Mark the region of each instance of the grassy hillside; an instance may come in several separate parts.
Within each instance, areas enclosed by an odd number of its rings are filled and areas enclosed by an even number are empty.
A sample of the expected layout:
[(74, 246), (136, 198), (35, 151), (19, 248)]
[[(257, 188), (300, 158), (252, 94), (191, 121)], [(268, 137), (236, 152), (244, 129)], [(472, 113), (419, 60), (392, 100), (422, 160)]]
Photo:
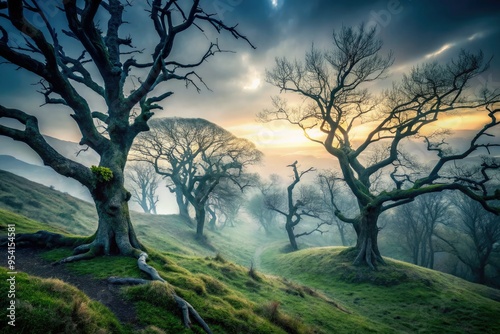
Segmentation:
[[(155, 216), (133, 213), (133, 220), (140, 238), (150, 249), (151, 263), (172, 286), (154, 284), (121, 289), (124, 295), (133, 302), (137, 310), (139, 325), (143, 333), (190, 333), (182, 328), (178, 312), (168, 297), (170, 287), (194, 305), (216, 333), (478, 333), (500, 333), (500, 291), (467, 282), (452, 276), (391, 260), (377, 272), (351, 265), (354, 254), (348, 249), (331, 247), (313, 248), (287, 253), (284, 241), (270, 244), (252, 225), (244, 225), (218, 233), (208, 233), (208, 245), (194, 242), (194, 232), (179, 216)], [(87, 235), (95, 228), (95, 211), (91, 205), (19, 178), (0, 173), (0, 205), (10, 210), (0, 210), (0, 233), (5, 230), (6, 223), (15, 222), (18, 233), (35, 231), (41, 229)], [(66, 268), (79, 275), (89, 275), (101, 279), (111, 276), (147, 277), (137, 269), (134, 258), (101, 257), (93, 260), (67, 264)], [(106, 322), (101, 327), (126, 333), (135, 331), (114, 325), (116, 319), (104, 311)], [(71, 254), (69, 249), (45, 251), (43, 256), (52, 261)], [(258, 253), (259, 266), (268, 276), (248, 269), (254, 253)], [(66, 307), (63, 300), (50, 304), (49, 308)], [(93, 314), (86, 316), (91, 323), (102, 324)], [(26, 283), (32, 281), (38, 284), (36, 279), (22, 276)], [(76, 210), (64, 220), (68, 210)], [(194, 327), (194, 333), (201, 333), (200, 328)], [(242, 266), (229, 261), (238, 261)], [(44, 217), (43, 222), (36, 221)]]
[[(207, 242), (203, 244), (194, 241), (195, 231), (180, 217), (176, 215), (152, 215), (141, 213), (131, 212), (132, 219), (137, 234), (141, 241), (148, 247), (161, 251), (177, 252), (182, 254), (207, 256), (219, 253), (232, 261), (249, 266), (256, 249), (267, 241), (263, 233), (257, 232), (257, 225), (242, 225), (235, 228), (229, 227), (220, 232), (206, 231)], [(25, 216), (43, 223), (51, 227), (61, 228), (72, 234), (83, 235), (89, 235), (96, 231), (97, 225), (97, 214), (93, 204), (75, 198), (5, 171), (0, 170), (0, 209), (8, 210), (15, 213), (20, 213)]]
[(10, 305), (7, 297), (9, 290), (9, 283), (3, 278), (7, 276), (7, 270), (0, 266), (0, 290), (1, 300), (0, 305), (3, 317), (0, 323), (0, 332), (5, 334), (24, 333), (45, 333), (49, 334), (74, 333), (94, 334), (99, 333), (123, 333), (124, 330), (114, 315), (100, 303), (91, 300), (84, 294), (76, 288), (57, 279), (45, 279), (29, 276), (24, 273), (17, 273), (16, 278), (16, 312), (15, 327), (8, 325), (5, 311)]
[(328, 296), (334, 298), (346, 306), (374, 321), (389, 325), (393, 331), (416, 333), (500, 333), (500, 291), (480, 285), (471, 283), (453, 276), (391, 259), (386, 259), (388, 265), (379, 267), (377, 273), (365, 268), (351, 266), (355, 255), (352, 249), (341, 247), (328, 247), (307, 249), (291, 253), (286, 252), (287, 246), (278, 243), (267, 248), (262, 254), (262, 265), (265, 271), (274, 273), (278, 272), (285, 277), (292, 277), (296, 281), (314, 288), (320, 289)]
[[(176, 293), (190, 302), (206, 320), (215, 333), (233, 334), (238, 333), (330, 333), (335, 332), (380, 333), (387, 332), (388, 326), (375, 323), (363, 316), (350, 312), (333, 300), (316, 291), (280, 278), (267, 277), (226, 260), (222, 256), (206, 257), (196, 257), (170, 253), (159, 253), (151, 251), (150, 263), (169, 282), (169, 286), (157, 283), (140, 286), (123, 288), (122, 292), (134, 304), (138, 317), (138, 325), (143, 333), (191, 333), (182, 327), (178, 310), (169, 296), (169, 289), (174, 289)], [(64, 265), (71, 271), (80, 276), (85, 275), (94, 279), (104, 279), (111, 276), (147, 278), (136, 266), (136, 260), (128, 257), (109, 256)], [(21, 306), (18, 312), (24, 312), (24, 304), (29, 311), (25, 316), (39, 320), (39, 313), (45, 316), (57, 318), (57, 314), (62, 313), (64, 317), (78, 323), (80, 315), (75, 313), (73, 304), (66, 305), (71, 296), (55, 294), (49, 297), (45, 295), (41, 292), (29, 297), (23, 293), (17, 297)], [(92, 312), (81, 315), (92, 328), (102, 329), (103, 333), (108, 332), (129, 333), (138, 331), (116, 325), (116, 320), (109, 311), (105, 310), (98, 317)], [(46, 225), (4, 210), (0, 210), (0, 232), (5, 231), (7, 222), (15, 221), (17, 231), (34, 231)], [(33, 290), (39, 290), (44, 280), (19, 274), (18, 288), (29, 293)], [(44, 250), (43, 258), (53, 261), (69, 256), (71, 249)], [(61, 329), (59, 320), (46, 323), (45, 333), (69, 333), (72, 325)], [(38, 332), (39, 324), (22, 317), (18, 320), (25, 328), (22, 332), (29, 333)], [(88, 302), (88, 298), (74, 287), (61, 287), (62, 282), (55, 288), (48, 288), (48, 294), (53, 290), (64, 290)], [(7, 281), (0, 282), (0, 293), (7, 293)], [(106, 308), (96, 302), (92, 307), (97, 310)], [(201, 329), (194, 325), (194, 333), (201, 333)], [(97, 328), (95, 324), (103, 324)]]

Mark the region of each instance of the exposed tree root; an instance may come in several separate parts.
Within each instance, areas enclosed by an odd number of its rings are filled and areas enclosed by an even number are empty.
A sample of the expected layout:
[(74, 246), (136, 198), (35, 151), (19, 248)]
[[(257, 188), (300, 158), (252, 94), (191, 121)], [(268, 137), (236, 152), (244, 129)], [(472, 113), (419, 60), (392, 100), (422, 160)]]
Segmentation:
[[(144, 251), (144, 247), (130, 234), (124, 238), (119, 239), (120, 245), (115, 238), (114, 248), (111, 247), (112, 242), (106, 236), (99, 239), (97, 234), (87, 238), (67, 236), (60, 234), (41, 230), (35, 233), (18, 234), (16, 237), (16, 246), (21, 247), (33, 247), (48, 248), (73, 247), (73, 255), (52, 264), (55, 265), (83, 260), (91, 259), (99, 255), (118, 254), (129, 256), (138, 257)], [(0, 246), (5, 246), (7, 243), (7, 235), (0, 237)]]
[(82, 260), (88, 260), (94, 258), (101, 253), (98, 249), (98, 247), (91, 247), (87, 252), (74, 255), (70, 256), (59, 261), (53, 263), (53, 265), (57, 265), (67, 263), (74, 262)]
[[(79, 243), (84, 242), (83, 238), (70, 237), (60, 234), (42, 230), (35, 233), (22, 233), (16, 235), (16, 247), (31, 246), (42, 247), (46, 248), (67, 247), (75, 246)], [(7, 242), (7, 237), (0, 237), (0, 246), (4, 246)]]
[[(186, 328), (190, 328), (191, 324), (190, 315), (194, 318), (199, 325), (204, 329), (207, 334), (213, 334), (209, 327), (193, 306), (183, 299), (174, 293), (173, 297), (175, 301), (181, 310), (183, 318), (183, 323)], [(139, 255), (137, 263), (140, 270), (144, 271), (151, 277), (153, 281), (159, 281), (168, 284), (158, 273), (156, 269), (148, 265), (146, 261), (148, 257), (147, 253), (142, 252)], [(110, 277), (107, 281), (113, 284), (131, 284), (133, 285), (150, 283), (151, 281), (142, 279), (134, 278), (124, 278)]]
[(75, 248), (74, 247), (73, 254), (75, 255), (85, 253), (91, 250), (92, 246), (92, 243), (87, 243), (89, 244), (83, 244)]
[[(21, 247), (25, 246), (49, 248), (68, 247), (72, 247), (88, 240), (89, 239), (78, 238), (65, 236), (61, 234), (41, 230), (35, 233), (18, 234), (16, 237), (16, 246)], [(74, 248), (73, 255), (52, 264), (55, 265), (93, 258), (101, 252), (100, 247), (94, 246), (93, 241), (92, 243), (84, 244), (78, 246)], [(0, 245), (4, 245), (4, 238), (0, 238)]]
[[(91, 259), (99, 255), (106, 253), (105, 246), (95, 240), (84, 239), (64, 236), (64, 235), (46, 231), (39, 231), (35, 233), (21, 234), (16, 235), (16, 246), (30, 246), (50, 248), (65, 247), (72, 247), (76, 246), (73, 251), (73, 255), (63, 259), (53, 264), (55, 265)], [(208, 334), (213, 334), (209, 327), (192, 305), (174, 293), (173, 297), (182, 312), (184, 326), (188, 328), (191, 326), (190, 316), (192, 316), (195, 320)], [(122, 255), (132, 255), (138, 258), (137, 262), (139, 269), (147, 273), (155, 281), (167, 283), (158, 273), (153, 267), (149, 266), (146, 262), (148, 254), (136, 248), (130, 246), (125, 248), (126, 254)], [(107, 281), (113, 284), (143, 284), (150, 283), (151, 280), (140, 279), (136, 278), (124, 278), (110, 277)], [(0, 246), (6, 245), (8, 241), (7, 237), (0, 237)]]
[(377, 270), (376, 264), (379, 263), (383, 265), (386, 264), (381, 255), (376, 253), (373, 247), (371, 239), (368, 238), (365, 242), (363, 242), (358, 254), (353, 263), (355, 265), (367, 264), (372, 270)]

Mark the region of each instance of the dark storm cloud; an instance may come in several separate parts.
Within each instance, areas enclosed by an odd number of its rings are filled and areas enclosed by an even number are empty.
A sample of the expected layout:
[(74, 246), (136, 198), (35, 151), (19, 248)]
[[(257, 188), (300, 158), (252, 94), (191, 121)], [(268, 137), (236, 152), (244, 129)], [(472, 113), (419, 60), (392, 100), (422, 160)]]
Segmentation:
[(482, 39), (481, 43), (474, 43), (473, 48), (483, 48), (487, 54), (498, 50), (498, 45), (500, 14), (500, 1), (483, 1), (479, 2), (467, 1), (426, 1), (407, 1), (404, 9), (382, 33), (387, 46), (395, 49), (399, 58), (406, 59), (428, 54), (437, 50), (447, 43), (455, 43), (458, 48), (472, 48), (464, 41), (475, 34), (478, 40)]
[[(203, 64), (199, 72), (212, 90), (197, 94), (194, 89), (185, 89), (181, 83), (170, 84), (163, 89), (174, 89), (175, 95), (164, 102), (165, 111), (158, 113), (162, 116), (173, 115), (186, 115), (206, 118), (224, 125), (240, 122), (253, 122), (255, 114), (270, 104), (269, 96), (278, 92), (264, 82), (265, 69), (272, 67), (275, 56), (297, 57), (301, 59), (314, 41), (316, 47), (323, 49), (331, 46), (331, 35), (333, 30), (363, 22), (370, 26), (376, 26), (387, 50), (393, 49), (396, 59), (396, 65), (406, 72), (412, 66), (425, 61), (439, 61), (457, 54), (461, 48), (474, 50), (482, 49), (487, 56), (497, 55), (492, 64), (492, 81), (500, 83), (500, 1), (404, 0), (361, 1), (301, 0), (206, 0), (201, 2), (207, 12), (219, 12), (219, 17), (229, 25), (238, 24), (238, 28), (258, 49), (253, 49), (242, 40), (235, 41), (227, 34), (218, 35), (205, 28), (204, 34), (194, 29), (178, 39), (174, 55), (191, 62), (205, 51), (211, 39), (218, 38), (222, 48), (236, 51), (236, 53), (220, 54)], [(46, 107), (42, 113), (38, 107), (43, 99), (30, 84), (37, 81), (27, 75), (20, 76), (13, 66), (2, 65), (1, 100), (8, 106), (16, 106), (22, 97), (23, 108), (30, 103), (40, 117), (48, 119), (43, 124), (50, 126), (50, 113)], [(123, 25), (122, 36), (132, 35), (134, 44), (140, 49), (157, 42), (155, 32), (148, 17), (146, 1), (131, 1), (135, 6), (126, 9), (125, 20), (131, 23)], [(151, 51), (146, 50), (142, 55), (135, 55), (137, 59), (149, 59)], [(59, 25), (65, 16), (57, 14), (53, 18), (54, 24)], [(100, 20), (102, 26), (106, 21), (106, 14)], [(59, 130), (55, 127), (50, 133), (54, 135)], [(55, 116), (61, 122), (59, 113)], [(58, 128), (65, 128), (58, 123)], [(68, 115), (67, 121), (72, 122)]]

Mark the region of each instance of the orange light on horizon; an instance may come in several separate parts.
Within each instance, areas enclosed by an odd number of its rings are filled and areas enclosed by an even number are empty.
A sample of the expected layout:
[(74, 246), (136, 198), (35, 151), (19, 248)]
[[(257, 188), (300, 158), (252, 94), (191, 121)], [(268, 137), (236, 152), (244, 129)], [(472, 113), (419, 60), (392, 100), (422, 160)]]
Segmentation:
[[(314, 142), (305, 137), (303, 131), (296, 126), (283, 121), (277, 121), (263, 124), (257, 122), (237, 124), (227, 127), (227, 130), (231, 131), (236, 136), (248, 139), (256, 144), (258, 148), (266, 152), (279, 153), (285, 155), (298, 154), (302, 155), (306, 153), (317, 157), (321, 156), (328, 155), (322, 145)], [(490, 120), (484, 112), (474, 111), (458, 114), (446, 115), (442, 115), (439, 120), (423, 128), (422, 134), (429, 134), (439, 129), (448, 129), (452, 131), (468, 130), (478, 130)], [(369, 122), (359, 124), (353, 127), (350, 133), (350, 139), (354, 149), (361, 142), (365, 140), (367, 136), (378, 124), (378, 122)], [(321, 141), (325, 136), (319, 129), (315, 128), (308, 131), (310, 137)]]

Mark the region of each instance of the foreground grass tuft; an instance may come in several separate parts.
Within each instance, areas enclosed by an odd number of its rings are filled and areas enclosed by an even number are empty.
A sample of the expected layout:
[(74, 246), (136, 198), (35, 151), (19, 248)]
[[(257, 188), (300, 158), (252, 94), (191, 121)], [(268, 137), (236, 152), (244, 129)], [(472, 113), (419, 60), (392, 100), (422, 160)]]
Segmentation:
[[(43, 279), (30, 276), (19, 272), (16, 276), (16, 318), (15, 327), (8, 325), (5, 315), (0, 325), (0, 332), (5, 334), (12, 333), (45, 333), (49, 334), (64, 333), (82, 333), (87, 334), (124, 333), (124, 330), (114, 315), (103, 305), (90, 299), (78, 289), (57, 279)], [(9, 289), (7, 279), (2, 279), (0, 283), (0, 295), (6, 296)], [(1, 309), (6, 310), (9, 300), (2, 296)], [(7, 277), (7, 269), (0, 267), (0, 277)]]

